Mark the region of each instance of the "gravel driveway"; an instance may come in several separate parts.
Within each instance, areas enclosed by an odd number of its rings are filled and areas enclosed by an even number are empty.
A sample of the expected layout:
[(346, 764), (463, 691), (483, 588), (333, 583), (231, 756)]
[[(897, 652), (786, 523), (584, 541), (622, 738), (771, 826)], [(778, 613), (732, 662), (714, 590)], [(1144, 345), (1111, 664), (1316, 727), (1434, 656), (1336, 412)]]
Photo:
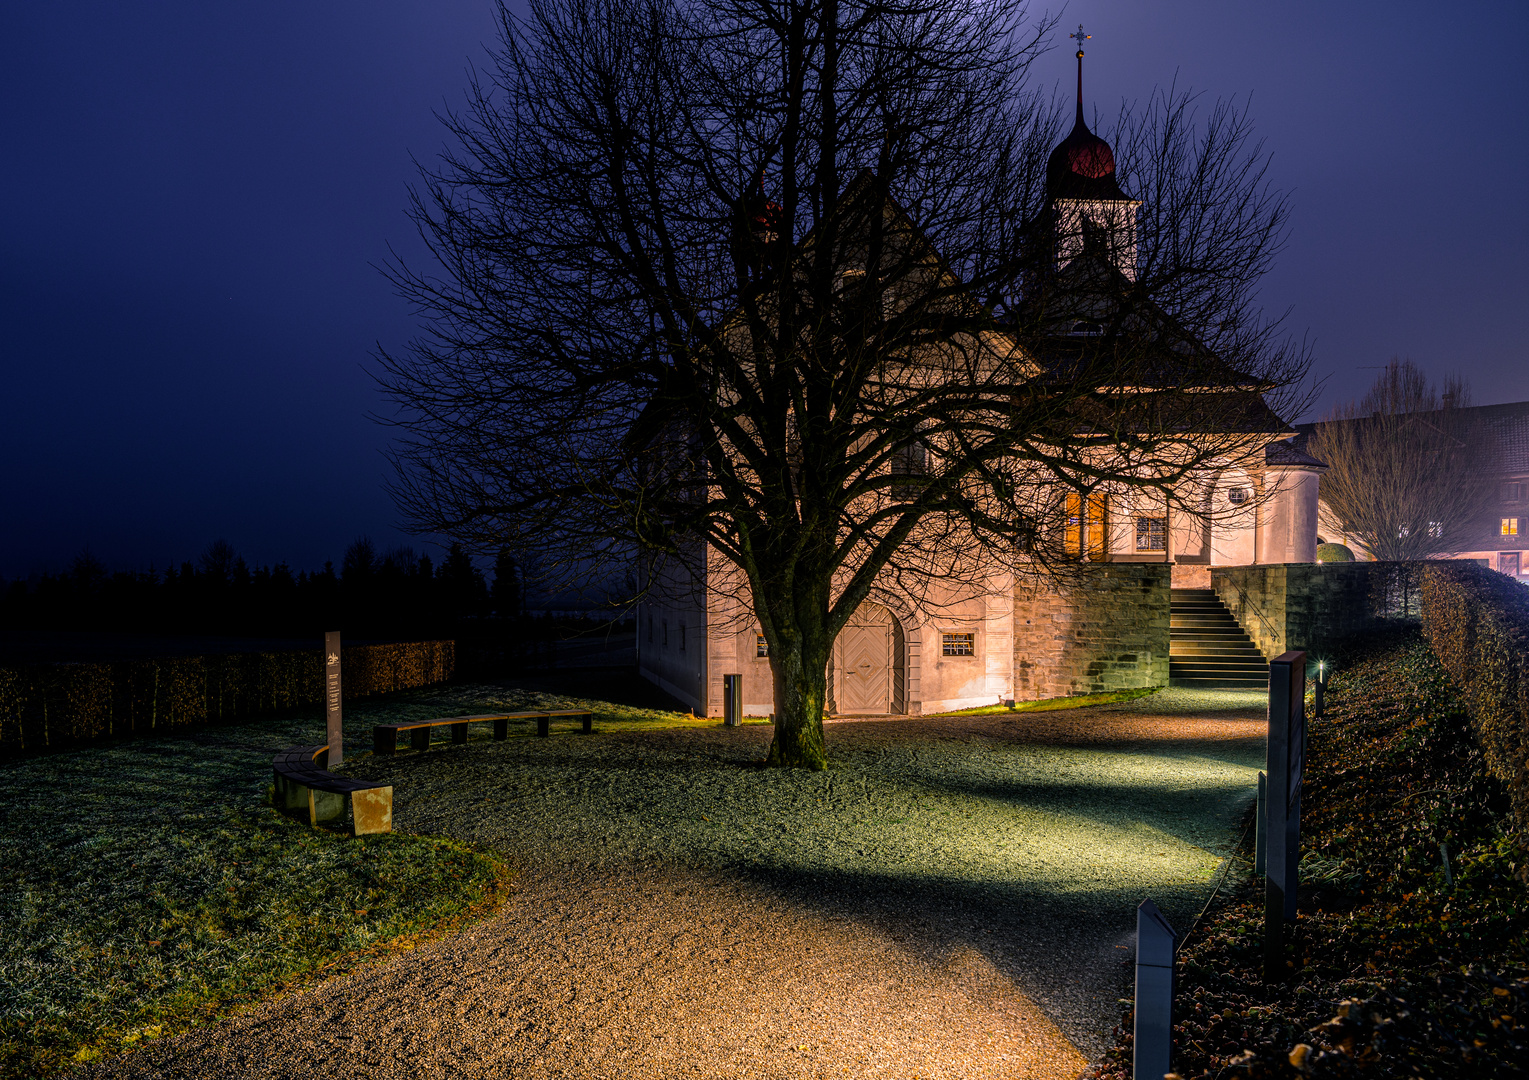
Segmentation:
[(354, 765), (350, 772), (395, 783), (395, 828), (477, 841), (507, 853), (521, 868), (519, 890), (501, 914), (451, 939), (76, 1075), (92, 1077), (827, 1077), (1075, 1077), (1100, 1050), (1128, 992), (1135, 904), (1150, 895), (1182, 930), (1202, 905), (1250, 800), (1264, 745), (1260, 695), (1169, 691), (1127, 705), (1048, 713), (832, 723), (827, 732), (834, 767), (820, 775), (757, 769), (771, 733), (763, 726), (514, 738)]

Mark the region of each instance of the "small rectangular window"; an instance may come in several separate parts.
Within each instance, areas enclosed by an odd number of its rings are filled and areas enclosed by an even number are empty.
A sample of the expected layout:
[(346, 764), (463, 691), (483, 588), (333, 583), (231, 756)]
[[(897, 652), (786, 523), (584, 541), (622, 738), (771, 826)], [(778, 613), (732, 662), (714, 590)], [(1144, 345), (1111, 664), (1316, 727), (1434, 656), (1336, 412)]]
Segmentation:
[(1136, 517), (1136, 551), (1141, 552), (1166, 551), (1167, 523), (1165, 517)]
[(756, 634), (756, 657), (769, 657), (769, 649), (767, 641), (764, 635), (760, 634)]
[(1511, 502), (1517, 502), (1523, 500), (1523, 491), (1524, 485), (1520, 482), (1509, 482), (1502, 485), (1502, 497), (1504, 501)]
[(679, 627), (679, 651), (683, 652), (686, 651), (686, 646), (687, 628), (685, 624), (681, 623)]
[(662, 647), (667, 648), (669, 644), (669, 640), (667, 618), (661, 622), (662, 638)]
[(654, 621), (651, 612), (649, 612), (647, 618), (647, 641), (652, 644), (654, 637)]
[(974, 656), (975, 652), (974, 645), (975, 634), (971, 632), (942, 634), (942, 655), (947, 656)]
[(1516, 517), (1505, 517), (1501, 519), (1500, 535), (1507, 536), (1516, 536), (1518, 532), (1519, 519)]

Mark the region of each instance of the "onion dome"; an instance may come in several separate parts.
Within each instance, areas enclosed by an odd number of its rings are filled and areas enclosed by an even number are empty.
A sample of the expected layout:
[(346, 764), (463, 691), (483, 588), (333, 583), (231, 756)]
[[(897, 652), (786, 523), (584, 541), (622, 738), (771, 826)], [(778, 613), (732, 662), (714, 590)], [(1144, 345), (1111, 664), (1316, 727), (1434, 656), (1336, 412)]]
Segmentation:
[(1078, 60), (1078, 92), (1074, 130), (1051, 152), (1047, 167), (1047, 199), (1113, 200), (1128, 201), (1130, 197), (1120, 189), (1116, 177), (1113, 153), (1108, 143), (1090, 131), (1085, 121), (1081, 95), (1082, 89), (1082, 40), (1086, 39), (1079, 27), (1080, 47), (1076, 55)]

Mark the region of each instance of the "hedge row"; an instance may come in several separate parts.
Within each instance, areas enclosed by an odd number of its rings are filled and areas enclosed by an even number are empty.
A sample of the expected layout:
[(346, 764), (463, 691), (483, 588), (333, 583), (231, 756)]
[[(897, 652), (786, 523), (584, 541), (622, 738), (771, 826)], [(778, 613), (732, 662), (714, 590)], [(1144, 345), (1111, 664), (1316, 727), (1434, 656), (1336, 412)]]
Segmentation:
[[(324, 652), (315, 651), (197, 656), (99, 663), (32, 665), (0, 669), (0, 759), (75, 746), (104, 739), (173, 732), (196, 726), (323, 704)], [(456, 659), (453, 640), (342, 647), (342, 686), (345, 699), (356, 699), (450, 680)]]
[(1432, 650), (1463, 693), (1487, 766), (1492, 774), (1509, 785), (1518, 829), (1529, 832), (1529, 590), (1514, 580), (1479, 565), (1457, 561), (1430, 562), (1424, 569), (1422, 591), (1422, 627)]

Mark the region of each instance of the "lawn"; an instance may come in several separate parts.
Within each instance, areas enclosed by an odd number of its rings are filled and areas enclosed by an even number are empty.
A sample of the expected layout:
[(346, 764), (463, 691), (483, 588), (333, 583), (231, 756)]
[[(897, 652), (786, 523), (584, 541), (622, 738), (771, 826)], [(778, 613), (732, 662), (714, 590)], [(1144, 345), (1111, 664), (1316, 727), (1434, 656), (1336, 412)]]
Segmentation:
[[(349, 772), (395, 783), (395, 833), (360, 840), (294, 823), (266, 806), (272, 752), (321, 739), (319, 719), (268, 720), (0, 765), (0, 913), (8, 932), (0, 943), (0, 1067), (9, 1075), (47, 1075), (69, 1064), (142, 1046), (309, 980), (382, 957), (496, 908), (517, 868), (553, 861), (615, 865), (669, 863), (823, 890), (853, 888), (928, 904), (981, 903), (1003, 920), (1052, 916), (1052, 925), (1123, 922), (1142, 894), (1184, 914), (1202, 902), (1249, 796), (1259, 754), (1245, 741), (1171, 739), (1107, 746), (1036, 738), (1025, 715), (933, 718), (903, 722), (831, 725), (832, 768), (815, 774), (760, 769), (770, 730), (763, 723), (725, 730), (714, 720), (539, 692), (459, 685), (346, 708)], [(522, 728), (500, 743), (480, 724), (468, 745), (371, 759), (370, 724), (479, 711), (582, 706), (597, 710), (597, 735), (562, 728), (543, 741)], [(1065, 955), (1053, 966), (1057, 981), (1069, 980)]]
[(31, 759), (0, 766), (0, 1011), (0, 1075), (38, 1076), (173, 1033), (305, 980), (411, 945), (419, 937), (496, 906), (507, 890), (509, 872), (501, 860), (453, 841), (395, 834), (357, 840), (295, 823), (265, 805), (273, 749), (315, 740), (315, 720), (254, 723)]

